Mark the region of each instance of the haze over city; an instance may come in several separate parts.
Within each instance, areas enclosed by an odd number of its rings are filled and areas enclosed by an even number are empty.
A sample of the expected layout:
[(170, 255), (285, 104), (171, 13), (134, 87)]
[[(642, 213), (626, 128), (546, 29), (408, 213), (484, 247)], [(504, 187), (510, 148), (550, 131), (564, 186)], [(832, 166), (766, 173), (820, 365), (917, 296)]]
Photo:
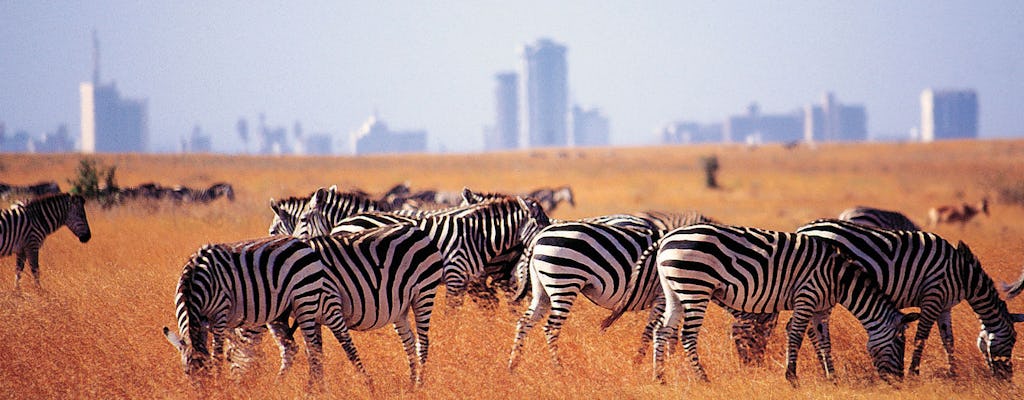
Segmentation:
[(656, 144), (656, 131), (669, 122), (684, 120), (711, 123), (742, 112), (754, 101), (767, 113), (788, 112), (818, 101), (826, 90), (866, 108), (868, 135), (875, 138), (902, 139), (921, 122), (919, 95), (926, 88), (968, 88), (978, 92), (980, 138), (1024, 136), (1024, 50), (1024, 2), (933, 2), (557, 2), (343, 3), (328, 2), (291, 5), (256, 3), (145, 3), (113, 1), (95, 5), (87, 2), (7, 2), (0, 7), (0, 117), (9, 132), (23, 130), (37, 136), (65, 123), (71, 136), (78, 139), (80, 128), (79, 84), (93, 78), (93, 29), (100, 41), (100, 76), (115, 83), (123, 96), (148, 100), (150, 151), (175, 151), (196, 126), (211, 136), (214, 152), (238, 152), (244, 149), (235, 125), (243, 117), (254, 127), (263, 113), (269, 125), (291, 127), (298, 121), (305, 132), (328, 134), (342, 140), (376, 113), (393, 128), (427, 131), (429, 151), (481, 151), (484, 127), (495, 124), (494, 74), (521, 69), (520, 47), (546, 37), (567, 47), (569, 103), (599, 108), (610, 121), (611, 145)]

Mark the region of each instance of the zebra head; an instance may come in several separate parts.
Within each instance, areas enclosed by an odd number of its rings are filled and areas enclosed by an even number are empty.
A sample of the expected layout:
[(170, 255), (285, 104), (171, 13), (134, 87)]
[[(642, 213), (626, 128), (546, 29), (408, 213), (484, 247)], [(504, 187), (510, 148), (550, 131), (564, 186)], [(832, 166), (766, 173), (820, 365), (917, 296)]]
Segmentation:
[[(1012, 353), (1017, 334), (1014, 328), (1015, 323), (1024, 322), (1024, 314), (1010, 314), (1006, 306), (1006, 302), (1000, 299), (994, 283), (981, 267), (980, 263), (966, 244), (961, 241), (957, 243), (955, 260), (961, 271), (969, 271), (971, 278), (965, 280), (973, 292), (968, 295), (968, 301), (983, 323), (977, 342), (980, 351), (984, 357), (990, 370), (996, 378), (1009, 380), (1013, 376), (1012, 359)], [(1011, 288), (1007, 293), (1007, 299), (1013, 298), (1018, 292), (1013, 292)]]
[(268, 230), (270, 235), (291, 235), (294, 231), (299, 215), (306, 206), (309, 198), (291, 197), (290, 198), (279, 200), (270, 199), (270, 207), (274, 213), (274, 217)]
[(896, 311), (878, 325), (873, 333), (869, 333), (868, 350), (876, 369), (883, 380), (890, 382), (894, 379), (899, 381), (904, 375), (905, 342), (906, 344), (905, 329), (910, 323), (919, 319), (920, 314), (915, 312), (904, 314)]
[(331, 190), (320, 188), (311, 196), (306, 206), (298, 216), (292, 236), (298, 238), (305, 239), (316, 236), (329, 235), (334, 225), (328, 220), (326, 208), (331, 204), (329, 197)]
[(91, 231), (88, 222), (84, 205), (86, 200), (81, 196), (77, 195), (69, 195), (69, 201), (70, 205), (66, 214), (65, 225), (79, 238), (80, 242), (85, 243), (89, 241), (91, 237)]
[(163, 333), (166, 339), (179, 351), (184, 372), (190, 379), (194, 386), (198, 386), (202, 378), (207, 378), (210, 374), (210, 369), (207, 362), (209, 359), (209, 354), (203, 354), (194, 347), (186, 340), (181, 337), (178, 333), (165, 326), (163, 329)]

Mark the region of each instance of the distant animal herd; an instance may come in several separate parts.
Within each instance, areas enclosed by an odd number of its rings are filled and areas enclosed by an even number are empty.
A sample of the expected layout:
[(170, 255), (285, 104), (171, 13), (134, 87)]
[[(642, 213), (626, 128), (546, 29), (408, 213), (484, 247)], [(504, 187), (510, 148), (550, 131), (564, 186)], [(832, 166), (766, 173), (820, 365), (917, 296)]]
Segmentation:
[[(867, 332), (867, 350), (880, 377), (887, 381), (902, 379), (905, 370), (918, 375), (925, 342), (936, 324), (948, 359), (948, 374), (958, 374), (950, 310), (965, 300), (982, 322), (977, 346), (995, 378), (1012, 378), (1012, 353), (1016, 338), (1015, 323), (1024, 321), (1024, 314), (1010, 312), (996, 287), (966, 243), (951, 243), (918, 227), (902, 213), (868, 207), (850, 208), (834, 219), (819, 219), (787, 232), (725, 224), (695, 211), (673, 212), (651, 211), (568, 220), (547, 217), (560, 203), (576, 204), (569, 186), (514, 193), (414, 191), (404, 182), (377, 197), (362, 191), (322, 187), (308, 194), (270, 201), (269, 236), (203, 246), (188, 259), (177, 282), (175, 301), (177, 329), (163, 328), (165, 337), (180, 351), (185, 374), (198, 386), (226, 363), (241, 374), (260, 354), (259, 345), (268, 332), (281, 349), (280, 375), (288, 370), (298, 349), (294, 333), (302, 335), (309, 364), (309, 385), (320, 386), (323, 376), (321, 325), (328, 327), (368, 386), (373, 384), (348, 333), (394, 326), (408, 358), (411, 385), (421, 386), (428, 356), (430, 319), (441, 285), (448, 305), (457, 310), (468, 298), (492, 308), (501, 290), (513, 306), (530, 295), (530, 303), (517, 322), (507, 368), (515, 371), (531, 327), (546, 316), (544, 331), (552, 365), (560, 368), (559, 333), (581, 295), (611, 313), (599, 328), (606, 329), (627, 311), (648, 311), (635, 358), (654, 360), (654, 378), (664, 383), (664, 359), (679, 345), (698, 379), (709, 380), (697, 352), (698, 336), (709, 302), (724, 308), (736, 318), (730, 332), (742, 364), (761, 364), (780, 311), (793, 311), (786, 328), (786, 379), (797, 386), (797, 354), (805, 336), (810, 340), (826, 377), (834, 377), (828, 315), (837, 304), (849, 310)], [(46, 185), (23, 187), (0, 184), (0, 193), (30, 194), (33, 198), (0, 212), (0, 255), (16, 255), (16, 289), (27, 259), (38, 287), (39, 283), (38, 251), (47, 235), (66, 225), (84, 244), (91, 237), (83, 198)], [(122, 199), (149, 198), (203, 203), (224, 196), (235, 199), (232, 187), (224, 182), (203, 190), (167, 188), (151, 183), (121, 190)], [(929, 211), (929, 225), (966, 222), (989, 208), (986, 200), (976, 205), (937, 207)], [(917, 320), (910, 367), (904, 368), (905, 327)], [(1002, 288), (1008, 300), (1024, 291), (1024, 276)], [(904, 313), (900, 309), (920, 308), (920, 312)]]

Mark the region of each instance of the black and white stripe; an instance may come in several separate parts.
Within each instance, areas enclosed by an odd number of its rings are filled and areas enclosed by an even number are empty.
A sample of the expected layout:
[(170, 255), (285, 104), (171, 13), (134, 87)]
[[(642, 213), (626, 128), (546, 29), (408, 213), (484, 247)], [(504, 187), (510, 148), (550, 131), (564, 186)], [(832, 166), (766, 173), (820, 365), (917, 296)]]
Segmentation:
[[(788, 337), (787, 379), (795, 384), (797, 355), (808, 323), (827, 316), (834, 304), (841, 304), (860, 320), (868, 334), (867, 346), (877, 369), (882, 377), (903, 376), (903, 328), (914, 316), (904, 317), (868, 276), (848, 260), (842, 257), (826, 241), (805, 235), (723, 225), (700, 224), (670, 231), (661, 239), (656, 264), (666, 302), (665, 323), (659, 330), (655, 342), (655, 378), (663, 380), (663, 360), (667, 340), (682, 321), (682, 344), (698, 377), (708, 380), (697, 354), (697, 337), (708, 303), (714, 298), (723, 306), (751, 313), (770, 313), (793, 309), (793, 316), (787, 325)], [(818, 349), (827, 376), (831, 376), (833, 371), (827, 334), (823, 336)]]
[[(631, 277), (634, 273), (634, 265), (644, 252), (660, 235), (659, 231), (624, 228), (608, 224), (585, 222), (563, 222), (544, 227), (531, 241), (527, 258), (521, 265), (526, 265), (532, 290), (531, 304), (519, 319), (509, 362), (509, 370), (515, 370), (525, 338), (534, 324), (550, 312), (544, 330), (553, 363), (559, 365), (557, 343), (562, 325), (569, 315), (578, 296), (582, 294), (596, 305), (610, 309), (621, 303)], [(631, 303), (626, 311), (645, 310), (662, 298), (654, 291), (649, 291)], [(653, 268), (639, 269), (643, 281), (657, 280)], [(658, 314), (652, 311), (644, 338), (648, 340)], [(641, 352), (647, 347), (642, 342)]]
[[(328, 315), (326, 305), (329, 298), (325, 289), (325, 268), (316, 252), (303, 242), (285, 235), (232, 243), (207, 245), (198, 250), (185, 265), (177, 285), (175, 301), (178, 332), (180, 336), (164, 326), (164, 335), (181, 353), (185, 372), (197, 385), (201, 378), (209, 376), (211, 367), (219, 367), (226, 339), (235, 328), (258, 328), (274, 322), (276, 327), (284, 326), (290, 314), (303, 332), (310, 366), (310, 384), (322, 380), (320, 324), (326, 324), (340, 340), (351, 342), (337, 307), (332, 311), (337, 315)], [(282, 351), (282, 372), (290, 363), (290, 355)], [(355, 361), (357, 369), (366, 374), (361, 364)], [(212, 353), (207, 337), (212, 332)], [(296, 348), (291, 344), (289, 352)], [(287, 336), (278, 331), (278, 336)]]
[(270, 199), (270, 207), (274, 213), (274, 217), (268, 230), (270, 235), (294, 235), (298, 220), (312, 199), (330, 206), (324, 208), (323, 212), (330, 221), (338, 221), (350, 216), (365, 212), (380, 211), (390, 211), (392, 208), (390, 204), (375, 200), (366, 195), (353, 192), (339, 192), (336, 185), (329, 188), (320, 188), (308, 196), (300, 197), (291, 197), (280, 200)]
[(896, 230), (917, 231), (921, 229), (907, 217), (903, 214), (898, 212), (869, 207), (857, 206), (843, 211), (839, 214), (838, 219), (874, 227), (885, 229)]
[(84, 206), (85, 201), (82, 196), (66, 194), (47, 195), (30, 201), (26, 204), (16, 203), (6, 210), (0, 210), (0, 256), (16, 255), (15, 282), (16, 290), (19, 286), (21, 274), (27, 259), (37, 288), (39, 285), (39, 251), (46, 237), (63, 226), (67, 226), (83, 244), (91, 239), (91, 233)]
[(938, 322), (944, 345), (947, 353), (951, 374), (956, 373), (953, 346), (950, 309), (965, 299), (981, 321), (989, 339), (983, 352), (993, 373), (1000, 378), (1012, 377), (1011, 355), (1016, 338), (1014, 326), (1015, 317), (1009, 313), (992, 280), (982, 268), (980, 263), (965, 243), (959, 242), (955, 247), (936, 234), (918, 231), (891, 231), (838, 220), (819, 220), (799, 228), (797, 232), (823, 238), (859, 262), (868, 274), (899, 307), (921, 307), (921, 317), (915, 336), (915, 348), (909, 371), (918, 375), (923, 349), (933, 324)]
[[(471, 289), (475, 292), (478, 287), (483, 287), (489, 267), (498, 266), (511, 269), (512, 262), (506, 260), (518, 259), (523, 247), (521, 238), (531, 234), (521, 232), (528, 224), (523, 223), (530, 218), (543, 218), (543, 209), (533, 200), (503, 196), (489, 199), (476, 204), (407, 215), (368, 213), (341, 220), (334, 220), (328, 216), (328, 209), (332, 207), (329, 201), (322, 202), (311, 199), (309, 206), (300, 218), (294, 234), (300, 237), (322, 234), (326, 232), (338, 233), (356, 231), (370, 227), (401, 223), (412, 223), (424, 230), (434, 239), (445, 261), (444, 281), (453, 306), (462, 302), (462, 294)], [(501, 270), (494, 273), (506, 273)]]

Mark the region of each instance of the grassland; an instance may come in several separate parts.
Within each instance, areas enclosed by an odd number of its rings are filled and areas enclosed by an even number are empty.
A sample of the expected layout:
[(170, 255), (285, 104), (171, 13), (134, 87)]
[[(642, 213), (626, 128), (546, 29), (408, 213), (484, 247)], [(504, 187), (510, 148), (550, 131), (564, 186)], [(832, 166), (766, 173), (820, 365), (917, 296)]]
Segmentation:
[[(83, 246), (65, 229), (49, 237), (41, 254), (43, 291), (28, 286), (18, 295), (13, 290), (13, 257), (0, 259), (8, 278), (0, 283), (0, 398), (184, 398), (196, 396), (183, 376), (178, 353), (161, 337), (161, 326), (174, 326), (173, 291), (182, 264), (201, 244), (264, 236), (271, 217), (268, 199), (307, 193), (316, 187), (333, 184), (379, 192), (402, 180), (418, 188), (516, 191), (570, 183), (576, 192), (577, 208), (562, 206), (553, 217), (571, 218), (648, 209), (695, 209), (728, 223), (789, 231), (814, 218), (834, 216), (847, 206), (866, 205), (902, 211), (923, 225), (928, 206), (977, 200), (986, 195), (994, 200), (990, 217), (982, 216), (963, 227), (942, 225), (934, 230), (951, 241), (967, 241), (996, 282), (1017, 279), (1024, 263), (1024, 206), (998, 201), (1001, 189), (1020, 187), (1024, 181), (1024, 141), (981, 141), (932, 144), (827, 145), (816, 148), (675, 147), (523, 152), (471, 155), (336, 158), (106, 155), (96, 157), (103, 164), (117, 166), (118, 183), (124, 187), (152, 181), (201, 187), (221, 180), (234, 184), (238, 201), (179, 207), (166, 203), (138, 203), (108, 210), (90, 204), (88, 211), (94, 238)], [(445, 308), (443, 298), (431, 322), (431, 354), (424, 388), (410, 392), (403, 352), (392, 329), (352, 334), (377, 388), (373, 395), (365, 388), (335, 341), (326, 338), (327, 397), (434, 398), (868, 398), (944, 399), (951, 398), (1019, 398), (1024, 372), (1019, 371), (1010, 385), (992, 381), (974, 344), (979, 322), (966, 304), (955, 307), (953, 319), (962, 374), (956, 378), (943, 377), (946, 361), (936, 332), (930, 337), (920, 377), (909, 378), (897, 389), (878, 380), (866, 353), (864, 329), (843, 309), (834, 314), (833, 340), (838, 378), (835, 384), (822, 378), (808, 345), (802, 350), (800, 362), (801, 389), (792, 389), (784, 379), (784, 332), (779, 327), (769, 344), (769, 362), (762, 368), (741, 367), (726, 333), (732, 318), (712, 306), (700, 338), (700, 351), (712, 383), (696, 382), (681, 356), (669, 360), (666, 386), (652, 383), (650, 363), (631, 363), (645, 315), (627, 315), (604, 334), (596, 328), (608, 312), (581, 300), (563, 330), (560, 344), (565, 368), (559, 372), (550, 365), (539, 328), (530, 334), (518, 372), (510, 375), (506, 367), (516, 317), (503, 307), (491, 312), (471, 304), (457, 312)], [(290, 376), (275, 380), (276, 350), (265, 342), (266, 361), (240, 383), (225, 379), (205, 393), (215, 398), (294, 398), (305, 396), (306, 364), (301, 354)], [(0, 181), (23, 184), (55, 179), (66, 187), (80, 156), (0, 155)], [(699, 157), (714, 154), (720, 161), (719, 190), (704, 189)], [(1024, 348), (1019, 343), (1013, 361), (1024, 366)], [(1024, 299), (1009, 302), (1012, 311), (1024, 312)]]

